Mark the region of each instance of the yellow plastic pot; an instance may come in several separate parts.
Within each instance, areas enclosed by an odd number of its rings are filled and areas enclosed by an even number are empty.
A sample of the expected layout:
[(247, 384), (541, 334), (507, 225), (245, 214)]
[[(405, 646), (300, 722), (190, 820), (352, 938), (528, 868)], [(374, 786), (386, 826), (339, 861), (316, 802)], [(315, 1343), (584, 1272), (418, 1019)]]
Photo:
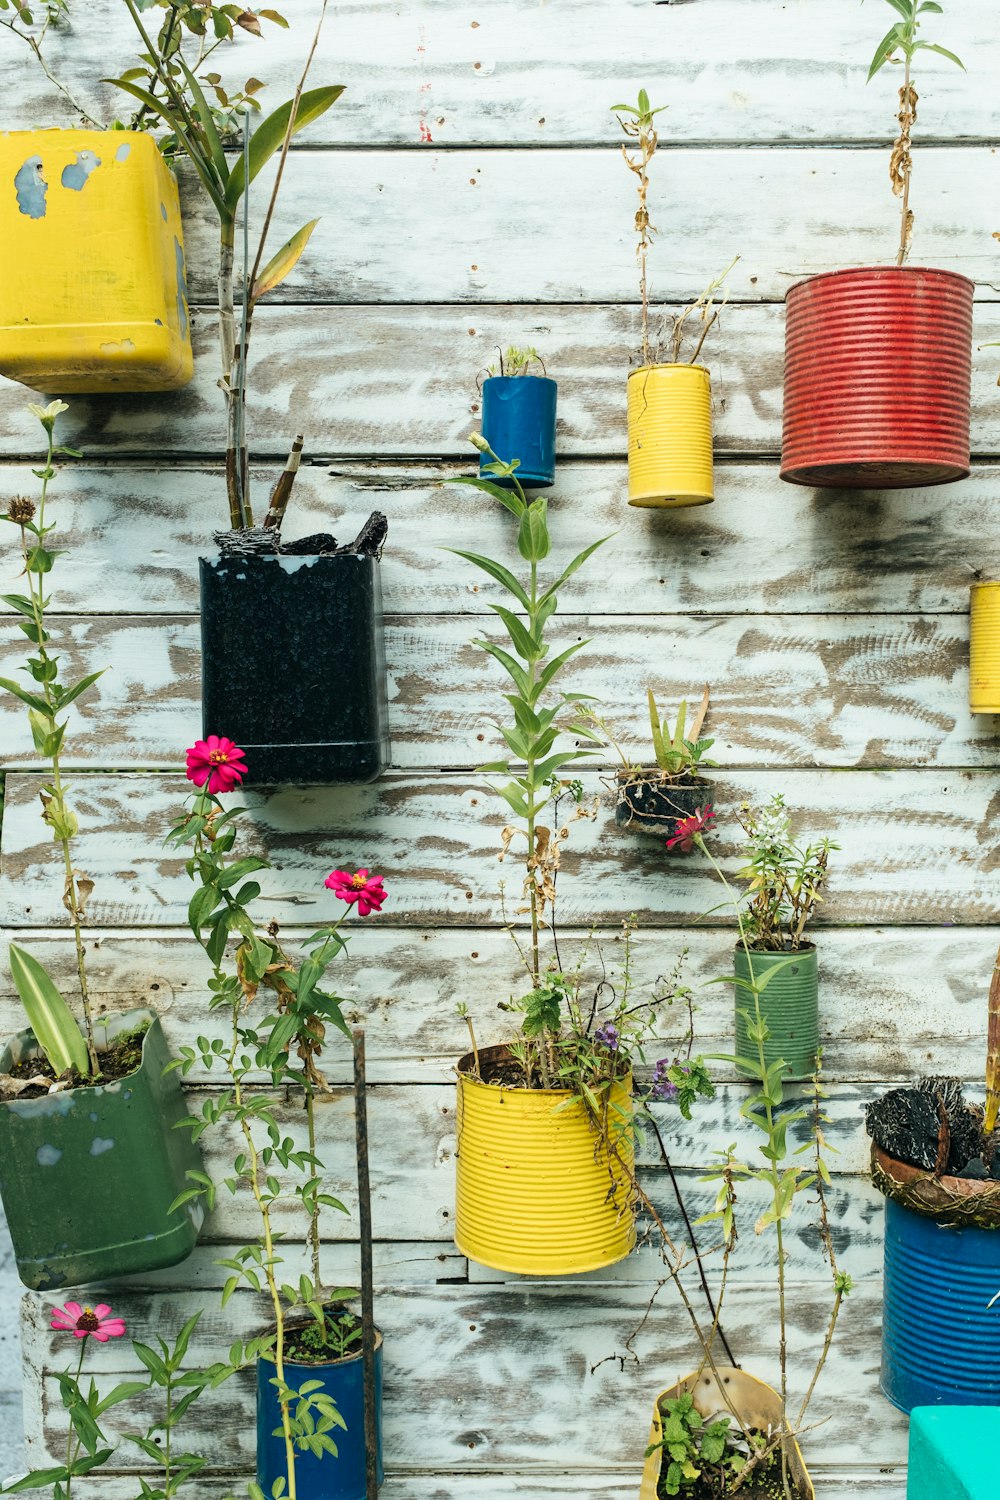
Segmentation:
[[(766, 1431), (777, 1427), (781, 1420), (781, 1401), (778, 1392), (764, 1382), (742, 1370), (728, 1365), (717, 1365), (718, 1379), (708, 1368), (687, 1377), (660, 1394), (655, 1403), (647, 1446), (660, 1443), (662, 1436), (661, 1401), (689, 1393), (693, 1396), (695, 1409), (706, 1419), (729, 1410), (719, 1387), (724, 1389), (730, 1405), (746, 1427)], [(815, 1500), (815, 1492), (797, 1443), (793, 1440), (789, 1454), (791, 1478), (798, 1490), (797, 1500)], [(664, 1449), (657, 1446), (644, 1463), (639, 1500), (656, 1500)]]
[(1000, 713), (1000, 581), (991, 581), (972, 585), (970, 611), (970, 674), (969, 701), (971, 713)]
[[(631, 1077), (621, 1080), (610, 1093), (609, 1126), (620, 1162), (610, 1157), (581, 1103), (558, 1108), (573, 1096), (568, 1089), (532, 1090), (483, 1082), (470, 1075), (475, 1060), (470, 1053), (459, 1064), (457, 1115), (457, 1201), (455, 1242), (462, 1255), (493, 1269), (537, 1276), (575, 1274), (608, 1266), (626, 1257), (634, 1247), (636, 1234), (629, 1174), (633, 1160)], [(480, 1066), (489, 1074), (489, 1063), (504, 1059), (506, 1048), (479, 1049)]]
[(668, 508), (708, 504), (714, 499), (712, 445), (711, 384), (708, 369), (692, 364), (665, 364), (642, 367), (629, 374), (627, 389), (628, 442), (628, 497), (630, 506)]
[(46, 130), (0, 133), (0, 238), (3, 249), (3, 273), (0, 279), (0, 374), (42, 391), (59, 394), (174, 390), (188, 382), (193, 374), (180, 209), (176, 182), (150, 135), (132, 131)]

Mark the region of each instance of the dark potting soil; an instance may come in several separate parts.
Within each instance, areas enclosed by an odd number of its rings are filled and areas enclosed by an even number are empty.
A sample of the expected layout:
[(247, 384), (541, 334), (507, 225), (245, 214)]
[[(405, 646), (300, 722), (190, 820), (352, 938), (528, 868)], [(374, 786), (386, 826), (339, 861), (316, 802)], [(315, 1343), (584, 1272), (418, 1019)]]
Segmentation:
[[(100, 1072), (97, 1078), (80, 1075), (74, 1071), (70, 1073), (70, 1088), (85, 1087), (116, 1081), (135, 1073), (141, 1064), (143, 1040), (151, 1023), (147, 1023), (119, 1036), (106, 1049), (98, 1048)], [(9, 1075), (15, 1078), (32, 1078), (40, 1076), (55, 1082), (57, 1075), (45, 1056), (14, 1063)], [(40, 1085), (34, 1085), (17, 1094), (17, 1099), (30, 1099), (44, 1096), (50, 1091)]]
[(285, 1358), (294, 1362), (306, 1364), (323, 1364), (360, 1353), (362, 1346), (362, 1320), (341, 1304), (330, 1304), (325, 1307), (327, 1326), (325, 1338), (316, 1321), (287, 1330), (285, 1338)]
[[(735, 1477), (730, 1469), (723, 1464), (699, 1463), (701, 1477), (693, 1486), (681, 1488), (680, 1495), (686, 1500), (723, 1500), (732, 1495), (734, 1500), (786, 1500), (782, 1479), (780, 1447), (773, 1451), (754, 1471), (751, 1477), (735, 1491), (730, 1486)], [(661, 1500), (673, 1500), (666, 1488), (667, 1460), (665, 1455), (657, 1492)], [(795, 1500), (807, 1500), (804, 1493), (792, 1480), (791, 1487)], [(750, 1435), (760, 1439), (765, 1446), (768, 1440), (767, 1435), (749, 1428)]]
[(1000, 1153), (994, 1154), (994, 1141), (985, 1137), (982, 1129), (983, 1107), (964, 1099), (961, 1082), (954, 1078), (923, 1078), (914, 1086), (892, 1090), (865, 1107), (866, 1127), (876, 1145), (893, 1158), (925, 1170), (964, 1178), (1000, 1180)]
[(480, 1054), (480, 1064), (478, 1074), (473, 1067), (466, 1071), (466, 1075), (487, 1084), (509, 1088), (540, 1090), (562, 1087), (564, 1085), (547, 1083), (539, 1074), (535, 1074), (527, 1081), (521, 1064), (514, 1058), (503, 1054), (490, 1056), (487, 1052)]

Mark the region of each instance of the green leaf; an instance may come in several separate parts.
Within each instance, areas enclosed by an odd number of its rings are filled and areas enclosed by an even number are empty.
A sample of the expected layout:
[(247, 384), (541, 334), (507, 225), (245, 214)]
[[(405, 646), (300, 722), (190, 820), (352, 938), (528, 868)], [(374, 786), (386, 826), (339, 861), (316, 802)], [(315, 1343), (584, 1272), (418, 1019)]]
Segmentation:
[(528, 506), (521, 518), (518, 536), (518, 549), (521, 555), (526, 561), (535, 563), (544, 560), (551, 548), (546, 519), (546, 500), (540, 496)]
[(223, 184), (216, 180), (210, 157), (206, 157), (191, 136), (186, 123), (146, 89), (124, 79), (102, 79), (101, 81), (120, 89), (139, 101), (150, 112), (167, 124), (193, 163), (224, 224), (232, 224), (235, 213), (227, 205)]
[(572, 656), (589, 644), (589, 639), (577, 642), (547, 664), (537, 680), (536, 691), (543, 691)]
[(600, 539), (586, 548), (575, 557), (566, 568), (555, 583), (548, 589), (542, 597), (542, 602), (546, 601), (551, 596), (558, 592), (567, 581), (587, 560), (593, 553), (611, 539), (614, 534)]
[(252, 288), (251, 301), (255, 303), (283, 282), (294, 268), (304, 251), (319, 220), (314, 218), (295, 233), (266, 265)]
[(23, 689), (18, 683), (6, 678), (0, 678), (0, 688), (8, 691), (29, 707), (43, 714), (49, 714), (49, 706), (44, 699)]
[(490, 494), (494, 498), (500, 501), (511, 513), (520, 518), (526, 509), (525, 504), (515, 492), (508, 491), (489, 480), (475, 476), (456, 476), (448, 479), (447, 483), (471, 486), (482, 492)]
[(870, 67), (866, 81), (870, 82), (887, 62), (890, 56), (901, 44), (900, 32), (904, 29), (898, 24), (893, 26), (879, 44)]
[(72, 1068), (85, 1077), (89, 1072), (89, 1062), (86, 1044), (68, 1006), (42, 964), (29, 953), (12, 942), (9, 947), (9, 963), (10, 971), (33, 1033), (57, 1076)]
[(95, 1414), (99, 1416), (112, 1407), (134, 1396), (145, 1392), (148, 1388), (145, 1384), (138, 1382), (123, 1382), (118, 1384), (104, 1397), (100, 1401), (95, 1408)]
[(477, 639), (474, 644), (495, 658), (506, 670), (523, 696), (528, 697), (529, 691), (527, 674), (509, 653), (487, 641)]
[(5, 1495), (32, 1489), (47, 1488), (68, 1478), (70, 1473), (64, 1466), (38, 1471), (33, 1471), (20, 1479), (4, 1487), (1, 1493)]
[(887, 2), (901, 17), (905, 22), (909, 22), (912, 18), (912, 5), (906, 0), (887, 0)]
[(923, 41), (919, 41), (916, 45), (917, 49), (924, 50), (929, 50), (943, 56), (952, 61), (965, 71), (965, 65), (957, 55), (942, 46)]
[[(249, 181), (253, 181), (272, 156), (281, 148), (288, 126), (294, 101), (290, 99), (265, 119), (253, 133), (248, 147), (249, 169)], [(343, 86), (327, 86), (305, 91), (301, 96), (292, 131), (293, 137), (328, 110), (344, 91)], [(225, 203), (230, 215), (234, 214), (246, 187), (243, 157), (234, 163), (225, 191)]]
[(531, 605), (527, 594), (513, 574), (501, 564), (483, 556), (458, 549), (444, 549), (478, 567), (496, 580), (514, 596), (526, 611), (530, 611)]
[(491, 607), (503, 621), (519, 656), (527, 662), (537, 659), (539, 655), (538, 644), (518, 617), (501, 605), (492, 604)]
[(59, 693), (59, 709), (64, 708), (74, 701), (92, 686), (104, 673), (108, 669), (102, 669), (84, 677), (72, 687)]
[(198, 81), (186, 63), (182, 54), (178, 49), (176, 59), (182, 70), (195, 107), (196, 113), (207, 143), (212, 164), (221, 185), (225, 185), (228, 179), (229, 171), (224, 149), (210, 108)]
[(166, 1381), (168, 1372), (165, 1362), (158, 1354), (146, 1345), (135, 1340), (132, 1347), (135, 1353), (153, 1377), (156, 1382), (162, 1384)]

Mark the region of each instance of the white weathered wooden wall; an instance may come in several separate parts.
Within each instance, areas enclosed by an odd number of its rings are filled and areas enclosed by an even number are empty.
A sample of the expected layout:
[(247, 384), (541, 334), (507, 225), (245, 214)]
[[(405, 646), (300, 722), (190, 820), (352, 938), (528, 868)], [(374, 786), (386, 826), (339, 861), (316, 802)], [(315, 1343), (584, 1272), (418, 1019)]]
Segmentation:
[[(821, 936), (823, 1022), (839, 1153), (832, 1212), (839, 1253), (858, 1283), (816, 1405), (806, 1453), (825, 1497), (902, 1494), (907, 1424), (877, 1393), (882, 1207), (866, 1181), (862, 1105), (882, 1083), (927, 1067), (979, 1076), (987, 978), (998, 939), (996, 725), (966, 712), (967, 586), (1000, 568), (994, 504), (1000, 429), (995, 352), (976, 353), (973, 395), (975, 475), (960, 486), (880, 495), (799, 490), (778, 483), (783, 292), (801, 274), (892, 257), (897, 219), (886, 176), (895, 80), (863, 81), (887, 12), (847, 0), (487, 0), (346, 0), (334, 7), (314, 76), (349, 88), (293, 156), (278, 230), (323, 213), (305, 261), (258, 320), (252, 368), (254, 462), (269, 477), (298, 426), (309, 435), (293, 527), (349, 532), (377, 505), (391, 522), (384, 571), (395, 766), (377, 787), (251, 795), (253, 835), (276, 859), (265, 908), (290, 928), (310, 927), (330, 911), (320, 883), (331, 865), (357, 859), (385, 873), (390, 905), (358, 936), (340, 981), (368, 1024), (379, 1321), (386, 1332), (387, 1496), (395, 1500), (633, 1497), (653, 1394), (692, 1365), (691, 1341), (668, 1289), (627, 1356), (624, 1346), (658, 1278), (648, 1249), (608, 1273), (565, 1284), (532, 1283), (469, 1264), (453, 1248), (453, 1060), (465, 1043), (453, 1006), (466, 999), (485, 1039), (497, 1038), (516, 965), (498, 925), (497, 804), (470, 770), (492, 752), (498, 676), (468, 642), (489, 625), (491, 590), (443, 547), (510, 548), (507, 520), (440, 480), (469, 467), (465, 437), (478, 420), (475, 378), (500, 343), (536, 343), (560, 383), (560, 478), (551, 507), (559, 557), (612, 530), (604, 559), (565, 588), (561, 636), (592, 636), (577, 676), (639, 745), (644, 684), (673, 700), (711, 680), (720, 806), (784, 789), (804, 829), (841, 842)], [(199, 367), (194, 385), (173, 397), (75, 401), (62, 430), (86, 455), (59, 478), (54, 509), (72, 548), (56, 573), (57, 642), (74, 668), (113, 668), (79, 708), (69, 742), (82, 827), (78, 863), (97, 879), (89, 947), (101, 1004), (155, 1003), (175, 1044), (206, 1028), (205, 965), (184, 929), (185, 878), (159, 843), (183, 796), (182, 751), (199, 733), (196, 558), (223, 517), (209, 218), (189, 183), (187, 229)], [(637, 338), (632, 186), (609, 105), (643, 87), (668, 107), (653, 176), (653, 296), (669, 305), (692, 296), (739, 251), (731, 304), (709, 346), (716, 392), (717, 504), (672, 515), (625, 506), (624, 376)], [(937, 31), (969, 64), (968, 76), (936, 59), (920, 71), (914, 260), (958, 269), (978, 279), (976, 344), (1000, 336), (1000, 162), (991, 137), (1000, 48), (993, 0), (953, 0)], [(694, 918), (719, 898), (699, 866), (665, 862), (658, 844), (616, 834), (608, 810), (577, 828), (561, 888), (564, 924), (640, 912), (642, 973), (654, 979), (686, 945), (695, 981), (725, 972), (729, 935)], [(3, 700), (3, 921), (70, 979), (58, 883), (37, 811), (39, 772), (18, 707)], [(253, 1298), (217, 1312), (215, 1256), (253, 1229), (245, 1203), (224, 1203), (191, 1262), (113, 1297), (145, 1335), (204, 1305), (199, 1357), (265, 1317)], [(88, 103), (107, 104), (99, 78), (126, 65), (131, 33), (116, 0), (90, 0), (49, 56)], [(726, 1325), (739, 1355), (762, 1376), (776, 1373), (770, 1251), (747, 1232)], [(61, 1432), (44, 1304), (25, 1301), (24, 1408), (29, 1462), (44, 1462)], [(665, 1139), (696, 1209), (710, 1152), (739, 1136), (737, 1087), (729, 1083), (691, 1127), (664, 1112)], [(209, 1444), (220, 1470), (248, 1471), (252, 1456), (247, 1386), (198, 1406), (188, 1442)], [(815, 1235), (803, 1221), (792, 1241), (794, 1365), (815, 1350), (827, 1292)], [(273, 102), (289, 91), (317, 0), (287, 0), (294, 31), (241, 45), (231, 73), (270, 75)], [(12, 39), (0, 34), (7, 127), (67, 122)], [(19, 387), (1, 385), (3, 495), (30, 490), (37, 435)], [(349, 1100), (330, 1100), (324, 1152), (332, 1188), (351, 1196)], [(0, 1457), (16, 1464), (16, 1368), (0, 1358)], [(730, 997), (709, 988), (698, 1021), (705, 1051), (729, 1045)], [(353, 1221), (332, 1221), (331, 1274), (354, 1277)], [(19, 1025), (4, 964), (0, 970), (0, 1031)], [(125, 1478), (100, 1483), (101, 1500), (131, 1500)], [(648, 1180), (667, 1209), (670, 1195), (650, 1152)], [(12, 663), (21, 640), (9, 621), (0, 626)], [(329, 1057), (331, 1077), (346, 1084), (347, 1057)], [(211, 1500), (227, 1490), (223, 1475), (197, 1489)], [(721, 848), (733, 854), (732, 817), (722, 816)], [(110, 1375), (125, 1358), (116, 1345), (99, 1362)]]

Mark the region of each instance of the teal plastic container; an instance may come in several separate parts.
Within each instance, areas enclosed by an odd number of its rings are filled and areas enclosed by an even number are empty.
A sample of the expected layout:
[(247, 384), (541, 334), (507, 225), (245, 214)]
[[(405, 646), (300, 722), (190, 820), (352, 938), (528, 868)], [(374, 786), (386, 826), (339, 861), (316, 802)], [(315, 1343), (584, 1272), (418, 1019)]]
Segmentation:
[(760, 997), (760, 1011), (770, 1033), (764, 1047), (765, 1059), (768, 1065), (782, 1058), (788, 1066), (788, 1077), (805, 1078), (815, 1074), (819, 1044), (817, 951), (812, 944), (793, 952), (745, 952), (742, 946), (737, 947), (734, 957), (734, 974), (745, 983), (735, 985), (735, 1033), (737, 1055), (757, 1059), (757, 1047), (748, 1040), (746, 1020), (740, 1011), (747, 1010), (754, 1016), (754, 996), (749, 987), (778, 966), (782, 968), (767, 985)]

